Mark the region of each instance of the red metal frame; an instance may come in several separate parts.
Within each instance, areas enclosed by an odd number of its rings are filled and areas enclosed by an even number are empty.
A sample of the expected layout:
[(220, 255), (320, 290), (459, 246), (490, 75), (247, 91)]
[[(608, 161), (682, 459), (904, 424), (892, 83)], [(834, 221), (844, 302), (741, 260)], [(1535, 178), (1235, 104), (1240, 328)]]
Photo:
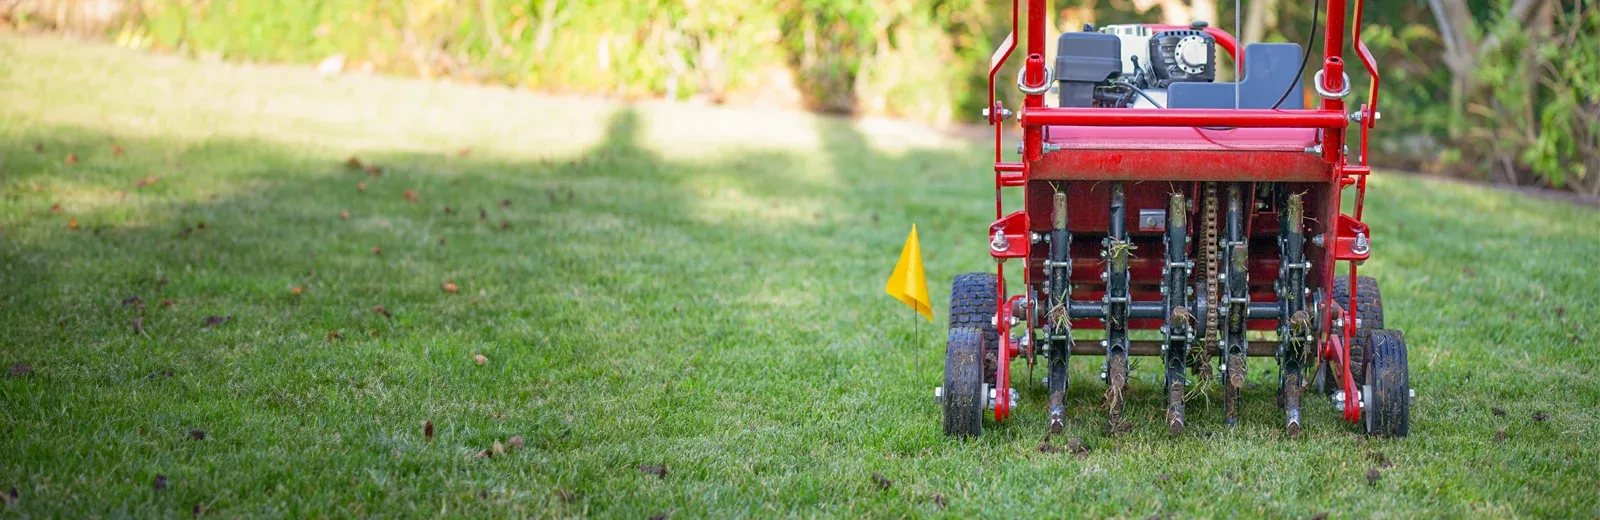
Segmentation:
[[(1310, 188), (1313, 198), (1307, 213), (1324, 222), (1327, 245), (1316, 270), (1323, 302), (1331, 302), (1336, 261), (1347, 262), (1351, 288), (1355, 287), (1357, 267), (1370, 253), (1353, 251), (1354, 234), (1370, 231), (1361, 221), (1367, 178), (1367, 139), (1376, 119), (1379, 76), (1374, 59), (1360, 36), (1364, 0), (1355, 0), (1352, 31), (1356, 50), (1371, 79), (1367, 103), (1360, 106), (1360, 152), (1357, 164), (1349, 164), (1344, 150), (1350, 117), (1343, 99), (1325, 98), (1316, 110), (1258, 110), (1063, 108), (1045, 107), (1043, 94), (1027, 94), (1017, 116), (1023, 130), (1021, 161), (1003, 161), (1002, 107), (995, 98), (996, 76), (1017, 46), (1019, 0), (1012, 0), (1012, 31), (992, 56), (989, 74), (989, 123), (994, 126), (995, 218), (989, 236), (998, 232), (1008, 240), (1004, 248), (990, 250), (997, 263), (999, 345), (994, 418), (1002, 422), (1010, 413), (1010, 359), (1019, 353), (1011, 339), (1012, 306), (1023, 294), (1008, 297), (1005, 280), (1005, 260), (1022, 259), (1024, 287), (1031, 287), (1035, 278), (1030, 233), (1035, 228), (1026, 208), (1006, 215), (1002, 196), (1004, 188), (1028, 186), (1031, 181), (1091, 181), (1114, 180), (1169, 183), (1218, 181), (1249, 182), (1294, 182)], [(1338, 379), (1347, 396), (1345, 417), (1354, 423), (1360, 420), (1359, 394), (1350, 372), (1348, 346), (1357, 320), (1356, 297), (1344, 308), (1331, 304), (1321, 317), (1320, 359), (1338, 364)], [(1328, 0), (1322, 68), (1324, 90), (1335, 92), (1346, 89), (1343, 56), (1346, 0)], [(1045, 81), (1046, 0), (1026, 0), (1027, 27), (1023, 81), (1034, 86)], [(1243, 49), (1230, 33), (1209, 27), (1204, 30), (1241, 65)], [(1339, 212), (1344, 187), (1356, 185), (1354, 217)], [(1255, 231), (1275, 230), (1276, 223), (1250, 222)], [(1036, 317), (1030, 306), (1026, 317), (1030, 339)], [(1104, 128), (1092, 138), (1086, 137), (1080, 127)], [(1190, 27), (1151, 24), (1153, 30), (1186, 29)], [(1331, 324), (1342, 316), (1343, 330), (1333, 331)], [(1251, 265), (1252, 274), (1265, 270), (1267, 265)], [(1045, 143), (1061, 149), (1045, 155)], [(1133, 327), (1157, 325), (1131, 320)], [(1232, 127), (1228, 130), (1206, 130), (1197, 127)]]

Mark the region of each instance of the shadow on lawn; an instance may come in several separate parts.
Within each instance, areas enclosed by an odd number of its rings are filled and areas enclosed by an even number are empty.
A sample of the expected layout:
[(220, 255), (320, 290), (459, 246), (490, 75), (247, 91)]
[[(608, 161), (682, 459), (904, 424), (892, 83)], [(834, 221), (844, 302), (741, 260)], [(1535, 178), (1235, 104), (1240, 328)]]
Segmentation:
[[(511, 374), (504, 407), (532, 403), (538, 415), (646, 417), (658, 435), (696, 435), (722, 431), (732, 419), (707, 412), (733, 399), (805, 399), (812, 404), (753, 411), (781, 424), (799, 424), (825, 408), (834, 416), (872, 412), (883, 392), (920, 392), (937, 378), (943, 336), (926, 324), (917, 347), (903, 347), (912, 328), (903, 310), (879, 290), (911, 222), (919, 223), (936, 299), (953, 273), (986, 265), (979, 249), (943, 256), (957, 235), (984, 226), (987, 187), (978, 156), (966, 150), (879, 153), (850, 121), (818, 118), (819, 151), (745, 149), (707, 159), (665, 159), (644, 142), (643, 115), (627, 108), (611, 115), (603, 141), (581, 155), (559, 158), (504, 158), (481, 153), (378, 153), (357, 159), (383, 168), (381, 177), (345, 167), (341, 154), (300, 150), (261, 140), (217, 139), (188, 143), (62, 126), (23, 132), (0, 144), (9, 178), (3, 187), (12, 202), (0, 255), (9, 300), (3, 350), (48, 372), (48, 358), (103, 364), (84, 344), (115, 353), (169, 341), (172, 346), (123, 359), (107, 368), (128, 379), (175, 366), (212, 371), (227, 357), (218, 352), (193, 356), (184, 349), (282, 348), (287, 368), (316, 363), (322, 345), (344, 342), (368, 346), (365, 356), (339, 362), (353, 371), (387, 368), (394, 392), (422, 399), (427, 390), (405, 388), (406, 377), (433, 377), (429, 369), (404, 364), (409, 355), (443, 360), (477, 351), (542, 369)], [(662, 396), (655, 408), (628, 412), (625, 402), (576, 403), (554, 400), (545, 388), (572, 384), (591, 377), (643, 389), (678, 380), (690, 396)], [(270, 404), (285, 402), (272, 377), (297, 378), (292, 372), (246, 379), (243, 397)], [(909, 366), (919, 356), (918, 371), (894, 371), (877, 391), (847, 377), (859, 366)], [(783, 383), (820, 381), (846, 398), (822, 403)], [(211, 329), (201, 325), (206, 316), (232, 315), (232, 322)], [(294, 410), (339, 405), (319, 396)], [(420, 420), (420, 413), (396, 407), (384, 412)], [(143, 315), (143, 335), (130, 334), (132, 317)], [(761, 374), (759, 378), (723, 385), (734, 374)], [(140, 296), (143, 310), (119, 303), (127, 296)], [(445, 280), (459, 285), (461, 295), (440, 291)], [(160, 177), (152, 185), (135, 187), (146, 176)], [(951, 208), (950, 200), (972, 201), (971, 206)]]

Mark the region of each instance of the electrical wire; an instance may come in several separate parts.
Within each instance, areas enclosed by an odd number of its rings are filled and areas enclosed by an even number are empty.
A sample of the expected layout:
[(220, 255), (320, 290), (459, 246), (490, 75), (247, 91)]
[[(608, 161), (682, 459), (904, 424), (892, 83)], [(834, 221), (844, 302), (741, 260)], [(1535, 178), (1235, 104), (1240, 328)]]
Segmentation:
[(1166, 107), (1162, 104), (1156, 101), (1142, 89), (1127, 82), (1119, 82), (1118, 84), (1127, 88), (1128, 88), (1158, 108), (1165, 109)]
[(1296, 85), (1300, 83), (1299, 77), (1304, 74), (1304, 69), (1308, 61), (1312, 46), (1314, 44), (1320, 19), (1321, 0), (1315, 0), (1313, 10), (1313, 18), (1310, 35), (1305, 46), (1301, 62), (1299, 66), (1296, 70), (1299, 74), (1296, 75), (1296, 80), (1291, 82), (1279, 100), (1272, 105), (1272, 110), (1277, 110), (1281, 105), (1294, 90)]

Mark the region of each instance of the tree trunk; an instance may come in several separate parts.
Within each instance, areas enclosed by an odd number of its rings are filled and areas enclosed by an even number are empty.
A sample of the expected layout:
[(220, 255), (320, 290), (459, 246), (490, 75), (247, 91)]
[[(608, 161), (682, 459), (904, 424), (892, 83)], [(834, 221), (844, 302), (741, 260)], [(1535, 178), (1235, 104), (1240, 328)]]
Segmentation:
[(1267, 28), (1276, 28), (1278, 22), (1277, 17), (1277, 0), (1257, 0), (1250, 2), (1248, 12), (1242, 34), (1242, 43), (1264, 42)]
[[(1446, 48), (1442, 60), (1451, 73), (1451, 90), (1450, 101), (1454, 120), (1450, 126), (1452, 137), (1459, 137), (1459, 118), (1464, 111), (1465, 101), (1476, 89), (1476, 66), (1483, 56), (1496, 50), (1501, 45), (1497, 35), (1489, 35), (1481, 45), (1473, 39), (1479, 32), (1471, 9), (1464, 0), (1427, 0)], [(1504, 15), (1526, 25), (1535, 14), (1544, 12), (1549, 0), (1516, 0)]]

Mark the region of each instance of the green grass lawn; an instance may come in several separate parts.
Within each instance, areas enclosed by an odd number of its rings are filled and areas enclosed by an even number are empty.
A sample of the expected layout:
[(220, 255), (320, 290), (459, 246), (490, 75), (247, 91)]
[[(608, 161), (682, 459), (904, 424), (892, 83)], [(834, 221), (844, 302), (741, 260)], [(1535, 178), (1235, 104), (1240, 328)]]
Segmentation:
[[(943, 319), (916, 328), (908, 310), (881, 291), (910, 225), (918, 224), (938, 314), (955, 273), (989, 268), (983, 233), (994, 200), (981, 144), (897, 123), (833, 119), (783, 112), (552, 97), (492, 88), (358, 76), (324, 78), (309, 69), (201, 63), (49, 38), (0, 34), (0, 363), (0, 493), (16, 488), (0, 517), (173, 516), (199, 511), (222, 516), (726, 516), (1185, 517), (1600, 516), (1600, 341), (1600, 212), (1559, 202), (1380, 173), (1368, 211), (1376, 254), (1363, 271), (1383, 280), (1389, 326), (1406, 330), (1417, 400), (1409, 439), (1367, 439), (1315, 399), (1300, 438), (1283, 436), (1271, 370), (1252, 373), (1239, 429), (1223, 428), (1217, 396), (1191, 403), (1189, 432), (1176, 439), (1165, 430), (1153, 361), (1141, 361), (1127, 407), (1135, 431), (1108, 436), (1092, 360), (1077, 359), (1067, 436), (1083, 439), (1089, 455), (1040, 453), (1045, 401), (1036, 370), (1013, 419), (971, 442), (943, 438), (931, 390), (942, 381)], [(516, 437), (524, 444), (490, 458), (476, 456)], [(345, 166), (349, 158), (381, 167), (381, 177)]]

